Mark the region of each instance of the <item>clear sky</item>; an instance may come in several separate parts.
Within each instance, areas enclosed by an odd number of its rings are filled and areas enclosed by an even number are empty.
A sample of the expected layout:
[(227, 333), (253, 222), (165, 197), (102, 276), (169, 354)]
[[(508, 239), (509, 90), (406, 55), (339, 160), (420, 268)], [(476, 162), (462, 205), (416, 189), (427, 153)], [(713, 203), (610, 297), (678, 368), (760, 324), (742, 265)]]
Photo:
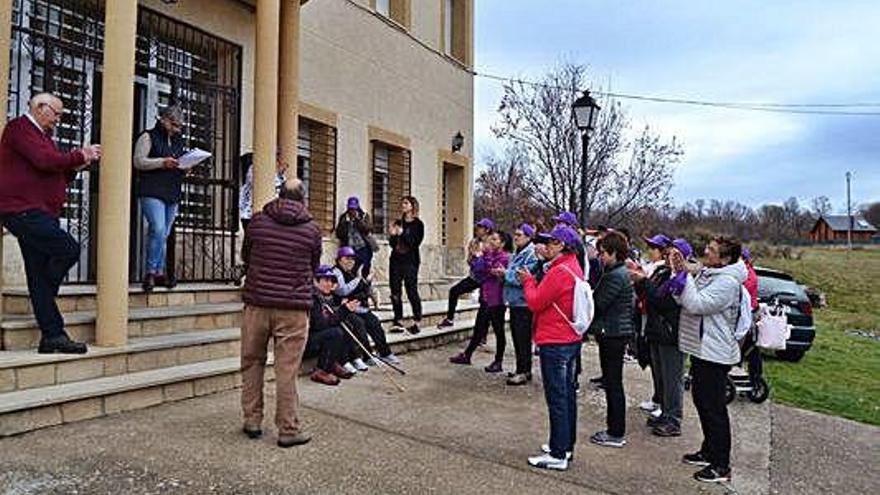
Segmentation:
[[(588, 65), (594, 81), (614, 92), (721, 101), (789, 103), (830, 103), (873, 102), (878, 106), (848, 110), (880, 113), (880, 1), (734, 0), (721, 1), (623, 0), (476, 0), (476, 71), (535, 80), (562, 60)], [(648, 124), (667, 136), (675, 135), (684, 142), (686, 155), (676, 174), (675, 203), (702, 198), (734, 199), (753, 206), (781, 202), (794, 195), (807, 207), (812, 197), (827, 195), (836, 211), (845, 209), (845, 170), (854, 172), (853, 203), (880, 200), (880, 116), (793, 115), (625, 101), (635, 128)], [(500, 83), (477, 76), (475, 146), (478, 162), (484, 152), (500, 147), (490, 130), (502, 91)]]

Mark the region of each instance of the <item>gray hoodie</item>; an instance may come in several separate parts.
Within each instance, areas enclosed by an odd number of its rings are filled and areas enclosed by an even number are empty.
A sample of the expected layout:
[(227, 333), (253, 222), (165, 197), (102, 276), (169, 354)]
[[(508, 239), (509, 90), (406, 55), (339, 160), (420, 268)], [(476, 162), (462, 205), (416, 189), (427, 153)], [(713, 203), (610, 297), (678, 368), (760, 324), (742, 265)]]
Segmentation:
[(742, 260), (736, 263), (719, 268), (704, 268), (694, 276), (688, 274), (683, 292), (675, 298), (682, 307), (680, 320), (679, 343), (680, 350), (704, 360), (720, 364), (735, 365), (741, 361), (739, 345), (734, 335), (740, 306), (742, 285), (747, 276), (747, 270)]

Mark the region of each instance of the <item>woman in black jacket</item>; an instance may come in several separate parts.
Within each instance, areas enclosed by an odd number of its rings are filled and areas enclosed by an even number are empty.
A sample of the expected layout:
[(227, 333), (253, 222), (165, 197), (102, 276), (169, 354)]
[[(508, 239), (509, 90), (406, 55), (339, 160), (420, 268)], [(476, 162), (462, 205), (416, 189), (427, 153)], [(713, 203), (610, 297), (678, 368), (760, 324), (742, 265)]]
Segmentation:
[(420, 263), (420, 254), (419, 249), (424, 237), (424, 224), (418, 217), (419, 205), (418, 200), (411, 196), (405, 196), (401, 202), (402, 218), (394, 222), (390, 229), (389, 243), (391, 250), (389, 269), (389, 279), (393, 312), (393, 322), (390, 331), (395, 332), (403, 331), (402, 318), (403, 318), (402, 285), (404, 285), (413, 313), (413, 323), (406, 330), (412, 334), (418, 334), (420, 330), (419, 326), (422, 316), (422, 308), (421, 301), (418, 291), (418, 274)]
[(648, 423), (653, 434), (664, 437), (677, 436), (681, 434), (683, 387), (682, 377), (684, 361), (684, 356), (678, 346), (679, 319), (681, 308), (674, 299), (666, 284), (672, 276), (671, 263), (656, 266), (650, 277), (646, 277), (644, 272), (636, 270), (630, 272), (638, 294), (645, 299), (647, 306), (647, 315), (645, 333), (650, 348), (652, 371), (655, 377), (655, 389), (659, 394), (662, 413), (659, 419), (649, 415)]
[(625, 435), (625, 421), (626, 405), (622, 379), (624, 354), (627, 343), (634, 334), (633, 320), (634, 298), (633, 288), (625, 263), (628, 257), (629, 249), (625, 236), (617, 232), (611, 232), (599, 241), (598, 248), (605, 269), (594, 294), (595, 315), (589, 331), (595, 335), (599, 344), (600, 361), (607, 406), (607, 429), (596, 433), (590, 438), (591, 442), (604, 446), (621, 448), (626, 444)]

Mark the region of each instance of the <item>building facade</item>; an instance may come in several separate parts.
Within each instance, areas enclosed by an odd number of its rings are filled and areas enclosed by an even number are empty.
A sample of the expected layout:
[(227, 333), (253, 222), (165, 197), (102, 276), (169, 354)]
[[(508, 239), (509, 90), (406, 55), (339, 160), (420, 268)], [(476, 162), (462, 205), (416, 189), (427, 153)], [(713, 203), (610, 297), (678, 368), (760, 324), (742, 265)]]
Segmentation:
[(819, 243), (835, 243), (846, 242), (851, 234), (851, 242), (862, 243), (871, 242), (873, 237), (877, 234), (877, 229), (860, 216), (854, 215), (850, 217), (846, 215), (826, 215), (818, 219), (809, 233), (809, 237), (811, 241)]
[[(399, 212), (400, 196), (411, 194), (419, 199), (426, 228), (422, 275), (425, 279), (447, 272), (449, 255), (461, 252), (472, 220), (473, 66), (473, 0), (24, 0), (10, 0), (0, 5), (0, 23), (8, 28), (0, 52), (0, 86), (9, 118), (25, 113), (30, 95), (47, 90), (62, 98), (68, 111), (55, 136), (64, 148), (97, 141), (104, 146), (103, 162), (81, 173), (71, 185), (62, 224), (83, 246), (81, 261), (69, 275), (69, 283), (98, 284), (99, 328), (122, 323), (125, 289), (141, 277), (143, 220), (132, 196), (131, 150), (135, 135), (152, 125), (160, 107), (174, 102), (183, 108), (186, 145), (209, 150), (213, 155), (206, 167), (186, 179), (183, 202), (168, 253), (180, 281), (226, 282), (233, 279), (241, 234), (238, 215), (238, 189), (243, 178), (240, 155), (254, 152), (256, 204), (272, 197), (275, 153), (280, 152), (307, 184), (309, 206), (325, 234), (327, 253), (332, 252), (331, 230), (349, 195), (358, 196), (382, 235)], [(3, 278), (5, 286), (24, 285), (24, 272), (15, 239), (3, 234)], [(380, 240), (383, 250), (375, 262), (380, 278), (387, 268), (387, 243)], [(452, 138), (461, 132), (465, 146), (453, 153)]]

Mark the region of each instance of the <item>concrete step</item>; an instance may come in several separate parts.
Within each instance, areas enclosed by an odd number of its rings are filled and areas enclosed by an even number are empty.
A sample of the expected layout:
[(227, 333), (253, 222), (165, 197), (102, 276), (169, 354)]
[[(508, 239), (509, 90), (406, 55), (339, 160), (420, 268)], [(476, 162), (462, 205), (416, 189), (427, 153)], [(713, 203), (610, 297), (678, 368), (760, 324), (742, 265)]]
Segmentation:
[[(130, 311), (128, 327), (129, 338), (145, 337), (200, 330), (213, 330), (240, 326), (242, 302), (228, 302), (135, 308)], [(39, 342), (40, 333), (36, 320), (30, 315), (8, 315), (0, 324), (2, 350), (12, 350), (35, 349)], [(75, 339), (93, 343), (96, 311), (82, 311), (63, 314), (66, 331)]]
[[(46, 427), (83, 420), (213, 393), (238, 387), (241, 382), (238, 357), (227, 357), (189, 364), (183, 364), (113, 376), (103, 376), (70, 383), (65, 383), (8, 392), (0, 394), (0, 437), (13, 435)], [(389, 342), (394, 352), (400, 354), (441, 345), (467, 338), (473, 326), (473, 320), (456, 322), (454, 327), (442, 330), (427, 328), (418, 335), (400, 334), (389, 335)], [(302, 372), (308, 372), (313, 365), (313, 359), (303, 363)], [(269, 368), (266, 379), (273, 379), (274, 373)]]
[[(240, 288), (232, 285), (214, 284), (197, 284), (181, 284), (172, 289), (158, 287), (148, 294), (144, 292), (138, 284), (129, 287), (129, 308), (163, 307), (209, 303), (240, 302)], [(69, 285), (62, 287), (56, 301), (62, 313), (92, 311), (96, 310), (96, 285)], [(3, 289), (3, 315), (33, 315), (28, 293), (27, 287), (9, 287)]]
[(91, 347), (86, 355), (38, 354), (32, 350), (0, 352), (0, 392), (23, 390), (133, 373), (172, 366), (185, 365), (214, 359), (238, 357), (240, 349), (240, 328), (227, 328), (218, 330), (190, 332), (132, 339), (128, 345), (117, 347)]

